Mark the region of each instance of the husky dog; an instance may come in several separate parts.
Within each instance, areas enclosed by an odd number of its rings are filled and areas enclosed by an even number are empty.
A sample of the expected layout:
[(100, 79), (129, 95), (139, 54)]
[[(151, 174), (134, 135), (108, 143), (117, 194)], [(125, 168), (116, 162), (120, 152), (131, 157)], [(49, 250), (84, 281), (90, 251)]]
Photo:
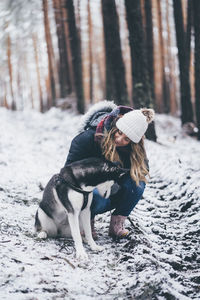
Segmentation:
[(92, 200), (92, 193), (95, 188), (98, 188), (100, 194), (105, 197), (109, 197), (111, 186), (128, 171), (121, 168), (114, 163), (98, 158), (88, 158), (70, 164), (61, 169), (60, 173), (53, 176), (48, 183), (44, 190), (43, 197), (35, 216), (35, 228), (38, 233), (38, 237), (45, 239), (48, 237), (67, 237), (72, 236), (75, 244), (76, 256), (79, 259), (86, 259), (87, 255), (84, 249), (80, 232), (81, 224), (84, 231), (86, 240), (92, 250), (97, 251), (103, 250), (103, 248), (95, 243), (92, 236), (90, 220), (91, 214), (90, 208)]

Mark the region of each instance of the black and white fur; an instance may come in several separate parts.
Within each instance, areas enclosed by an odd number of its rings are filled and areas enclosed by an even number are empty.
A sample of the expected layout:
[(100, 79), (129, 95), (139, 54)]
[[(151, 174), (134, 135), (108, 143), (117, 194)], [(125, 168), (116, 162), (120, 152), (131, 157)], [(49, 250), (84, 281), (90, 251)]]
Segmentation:
[[(79, 259), (86, 259), (87, 255), (84, 249), (81, 236), (80, 229), (84, 231), (86, 240), (92, 250), (97, 251), (103, 250), (102, 247), (97, 245), (93, 239), (91, 231), (91, 226), (90, 222), (91, 214), (90, 208), (92, 200), (92, 192), (97, 187), (101, 195), (105, 197), (109, 197), (111, 187), (115, 181), (125, 174), (126, 171), (120, 168), (114, 163), (97, 158), (90, 158), (75, 162), (64, 167), (59, 174), (53, 176), (48, 183), (44, 190), (43, 197), (35, 216), (35, 228), (38, 233), (38, 237), (42, 238), (53, 237), (67, 237), (72, 236), (75, 244), (76, 256)], [(86, 207), (82, 210), (84, 200), (84, 196), (81, 192), (74, 190), (73, 185), (88, 193), (88, 201)], [(70, 185), (66, 183), (70, 181)]]

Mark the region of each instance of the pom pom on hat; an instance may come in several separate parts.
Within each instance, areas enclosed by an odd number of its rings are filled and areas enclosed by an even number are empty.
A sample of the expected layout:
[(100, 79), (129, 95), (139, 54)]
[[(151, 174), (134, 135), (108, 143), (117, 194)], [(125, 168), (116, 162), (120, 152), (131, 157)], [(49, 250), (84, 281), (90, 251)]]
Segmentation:
[(143, 108), (139, 110), (146, 116), (146, 119), (147, 123), (151, 123), (153, 121), (155, 114), (154, 110), (152, 109)]
[(143, 109), (138, 110), (134, 110), (123, 115), (116, 123), (116, 127), (126, 135), (129, 139), (135, 143), (138, 143), (141, 139), (145, 133), (148, 127), (148, 124), (152, 122), (155, 114), (153, 109), (141, 108)]

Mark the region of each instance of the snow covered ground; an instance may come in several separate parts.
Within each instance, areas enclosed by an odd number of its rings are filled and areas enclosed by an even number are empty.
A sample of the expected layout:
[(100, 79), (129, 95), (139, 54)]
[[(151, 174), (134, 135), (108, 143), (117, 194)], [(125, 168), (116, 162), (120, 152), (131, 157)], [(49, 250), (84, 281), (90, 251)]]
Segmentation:
[(200, 185), (200, 143), (193, 139), (182, 135), (179, 120), (159, 114), (156, 118), (156, 127), (159, 143), (145, 141), (150, 164), (151, 177), (142, 199), (134, 210), (126, 224), (131, 231), (129, 239), (115, 243), (108, 237), (109, 213), (97, 217), (97, 231), (99, 235), (98, 244), (103, 245), (105, 249), (102, 253), (95, 253), (87, 249), (90, 259), (87, 264), (77, 262), (74, 256), (73, 241), (64, 239), (49, 239), (45, 241), (39, 241), (33, 233), (34, 216), (42, 195), (41, 187), (45, 185), (51, 176), (59, 171), (64, 164), (72, 137), (75, 135), (81, 117), (71, 112), (62, 112), (58, 109), (52, 109), (44, 114), (30, 111), (26, 112), (13, 112), (0, 108), (0, 117), (0, 251), (0, 299), (30, 300), (63, 299), (118, 299), (136, 299), (140, 300), (157, 299), (178, 299), (182, 300), (195, 299), (200, 299), (200, 249), (199, 245), (200, 227), (200, 212), (199, 205)]

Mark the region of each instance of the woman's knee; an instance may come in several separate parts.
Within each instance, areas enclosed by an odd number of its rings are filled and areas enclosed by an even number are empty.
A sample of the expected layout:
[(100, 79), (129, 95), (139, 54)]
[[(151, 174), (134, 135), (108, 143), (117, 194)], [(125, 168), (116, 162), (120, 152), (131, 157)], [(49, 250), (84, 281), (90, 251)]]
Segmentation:
[(135, 181), (129, 176), (130, 177), (127, 177), (124, 181), (121, 186), (124, 190), (130, 193), (135, 193), (133, 194), (137, 195), (137, 198), (140, 198), (142, 195), (144, 191), (146, 185), (144, 181), (140, 181), (138, 186)]
[(138, 186), (136, 187), (136, 191), (138, 198), (141, 198), (142, 196), (146, 185), (145, 182), (141, 181), (140, 181)]

